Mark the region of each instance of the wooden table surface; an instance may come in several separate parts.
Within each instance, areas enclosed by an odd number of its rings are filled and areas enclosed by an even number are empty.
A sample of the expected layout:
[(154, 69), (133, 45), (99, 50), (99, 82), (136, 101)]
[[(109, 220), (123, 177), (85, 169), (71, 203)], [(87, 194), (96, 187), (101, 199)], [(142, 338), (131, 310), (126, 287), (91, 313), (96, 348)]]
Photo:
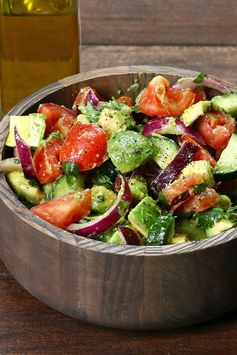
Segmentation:
[[(33, 353), (48, 354), (52, 353), (61, 354), (119, 354), (123, 355), (142, 354), (237, 354), (237, 310), (207, 323), (181, 329), (162, 331), (140, 332), (109, 329), (89, 325), (63, 315), (51, 309), (34, 298), (17, 283), (0, 262), (0, 354), (26, 354)], [(236, 69), (237, 57), (237, 48), (233, 46), (166, 46), (102, 45), (84, 45), (81, 51), (81, 70), (85, 71), (103, 67), (130, 64), (143, 64), (173, 66), (198, 70), (216, 75), (233, 82), (237, 83)]]

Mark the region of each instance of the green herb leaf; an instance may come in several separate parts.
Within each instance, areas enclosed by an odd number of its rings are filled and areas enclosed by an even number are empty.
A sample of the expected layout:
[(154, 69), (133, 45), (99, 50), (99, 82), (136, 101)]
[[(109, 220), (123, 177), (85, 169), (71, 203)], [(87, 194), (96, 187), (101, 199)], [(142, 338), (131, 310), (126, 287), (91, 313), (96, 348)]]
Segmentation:
[(206, 186), (204, 183), (200, 183), (202, 184), (195, 185), (192, 189), (195, 195), (199, 194), (205, 190)]
[(200, 212), (197, 214), (198, 218), (198, 225), (204, 229), (206, 230), (207, 229), (212, 228), (215, 223), (220, 221), (222, 219), (227, 219), (225, 214), (223, 210), (220, 208), (213, 208), (211, 209), (206, 211)]
[(100, 111), (101, 110), (96, 110), (94, 106), (89, 102), (88, 101), (87, 105), (82, 105), (84, 104), (78, 105), (78, 107), (81, 113), (85, 115), (87, 120), (91, 123), (97, 123), (99, 119)]
[(65, 162), (62, 164), (62, 168), (65, 174), (68, 175), (72, 175), (76, 177), (80, 174), (80, 169), (78, 165), (73, 162)]
[(32, 187), (39, 187), (39, 186), (38, 182), (34, 179), (30, 179), (28, 182), (28, 184)]
[(195, 83), (201, 83), (206, 76), (207, 78), (207, 74), (206, 73), (202, 73), (202, 72), (192, 81)]

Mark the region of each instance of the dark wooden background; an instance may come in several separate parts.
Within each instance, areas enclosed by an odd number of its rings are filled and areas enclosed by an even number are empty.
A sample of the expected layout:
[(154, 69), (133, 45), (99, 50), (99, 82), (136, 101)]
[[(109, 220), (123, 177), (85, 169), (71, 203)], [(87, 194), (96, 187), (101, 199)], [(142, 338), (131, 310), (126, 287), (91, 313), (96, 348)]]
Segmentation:
[(227, 80), (236, 82), (237, 47), (237, 0), (231, 0), (119, 0), (96, 0), (81, 0), (81, 16), (82, 42), (84, 46), (82, 52), (82, 70), (86, 70), (119, 65), (140, 64), (174, 66), (207, 72), (214, 75), (218, 75)]
[[(233, 82), (237, 84), (237, 0), (108, 0), (81, 0), (81, 25), (82, 33), (81, 70), (83, 71), (112, 66), (132, 64), (141, 64), (173, 66), (207, 72)], [(89, 354), (119, 354), (123, 355), (148, 354), (237, 354), (237, 311), (231, 313), (210, 322), (184, 329), (164, 331), (140, 332), (122, 331), (97, 327), (85, 324), (56, 312), (35, 299), (16, 283), (2, 263), (0, 263), (0, 354)]]

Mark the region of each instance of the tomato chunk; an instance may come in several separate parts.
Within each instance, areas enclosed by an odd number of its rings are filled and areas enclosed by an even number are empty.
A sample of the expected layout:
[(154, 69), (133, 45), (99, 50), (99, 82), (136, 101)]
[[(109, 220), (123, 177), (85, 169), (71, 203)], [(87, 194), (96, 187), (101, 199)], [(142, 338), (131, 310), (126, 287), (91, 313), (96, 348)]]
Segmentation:
[(235, 129), (236, 124), (235, 119), (228, 115), (220, 111), (215, 111), (207, 113), (199, 118), (196, 124), (198, 130), (203, 136), (209, 146), (216, 150), (221, 150), (225, 148), (231, 136)]
[(162, 190), (162, 192), (168, 204), (172, 204), (170, 203), (177, 197), (183, 193), (187, 191), (192, 187), (196, 185), (200, 184), (204, 182), (203, 177), (200, 175), (191, 175), (189, 176), (177, 179), (170, 185), (169, 185)]
[(169, 116), (177, 116), (181, 115), (184, 111), (186, 109), (194, 103), (196, 97), (195, 92), (191, 89), (178, 89), (170, 88), (170, 82), (165, 78), (161, 76), (157, 76), (152, 79), (148, 86), (145, 90), (140, 99), (139, 105), (141, 112), (150, 116), (156, 116), (160, 117)]
[(46, 115), (46, 124), (45, 137), (47, 137), (51, 132), (55, 131), (59, 131), (64, 137), (67, 135), (71, 128), (77, 116), (76, 115), (73, 111), (66, 108), (53, 103), (45, 103), (39, 105), (38, 112)]
[(195, 99), (194, 103), (198, 103), (197, 102), (206, 100), (206, 95), (204, 90), (202, 89), (195, 89), (193, 90), (195, 94)]
[(178, 209), (178, 210), (182, 210), (182, 212), (190, 212), (194, 213), (204, 211), (212, 207), (219, 201), (220, 197), (218, 193), (213, 189), (210, 188), (206, 188), (205, 191), (204, 191), (197, 195), (195, 195), (187, 199)]
[(33, 157), (33, 160), (37, 178), (41, 184), (46, 184), (55, 181), (63, 172), (61, 168), (61, 165), (59, 161), (59, 156), (63, 140), (59, 137), (50, 136), (44, 143), (38, 147)]
[(62, 164), (65, 162), (73, 162), (78, 165), (81, 171), (85, 171), (90, 170), (102, 164), (106, 155), (107, 149), (107, 143), (108, 139), (106, 133), (98, 126), (94, 124), (83, 124), (78, 121), (72, 128), (69, 134), (65, 139), (61, 149), (60, 156), (60, 160)]
[(70, 224), (78, 221), (89, 214), (91, 206), (91, 193), (89, 189), (79, 192), (72, 192), (67, 194), (42, 203), (38, 205), (31, 208), (31, 211), (38, 216), (48, 222), (60, 228), (67, 228)]
[(133, 101), (131, 97), (129, 96), (122, 96), (118, 98), (117, 101), (121, 103), (122, 103), (122, 102), (127, 104), (127, 105), (131, 107), (133, 105)]

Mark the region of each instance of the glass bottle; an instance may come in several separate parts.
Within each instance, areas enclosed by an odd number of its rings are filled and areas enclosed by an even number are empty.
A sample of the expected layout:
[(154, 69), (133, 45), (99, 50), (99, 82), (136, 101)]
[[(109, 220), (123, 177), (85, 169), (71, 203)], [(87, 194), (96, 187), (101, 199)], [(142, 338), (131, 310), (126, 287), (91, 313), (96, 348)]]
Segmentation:
[(2, 113), (6, 114), (15, 104), (26, 96), (46, 85), (61, 78), (77, 73), (79, 69), (80, 24), (79, 23), (79, 1), (75, 0), (0, 0), (0, 78), (0, 86)]

